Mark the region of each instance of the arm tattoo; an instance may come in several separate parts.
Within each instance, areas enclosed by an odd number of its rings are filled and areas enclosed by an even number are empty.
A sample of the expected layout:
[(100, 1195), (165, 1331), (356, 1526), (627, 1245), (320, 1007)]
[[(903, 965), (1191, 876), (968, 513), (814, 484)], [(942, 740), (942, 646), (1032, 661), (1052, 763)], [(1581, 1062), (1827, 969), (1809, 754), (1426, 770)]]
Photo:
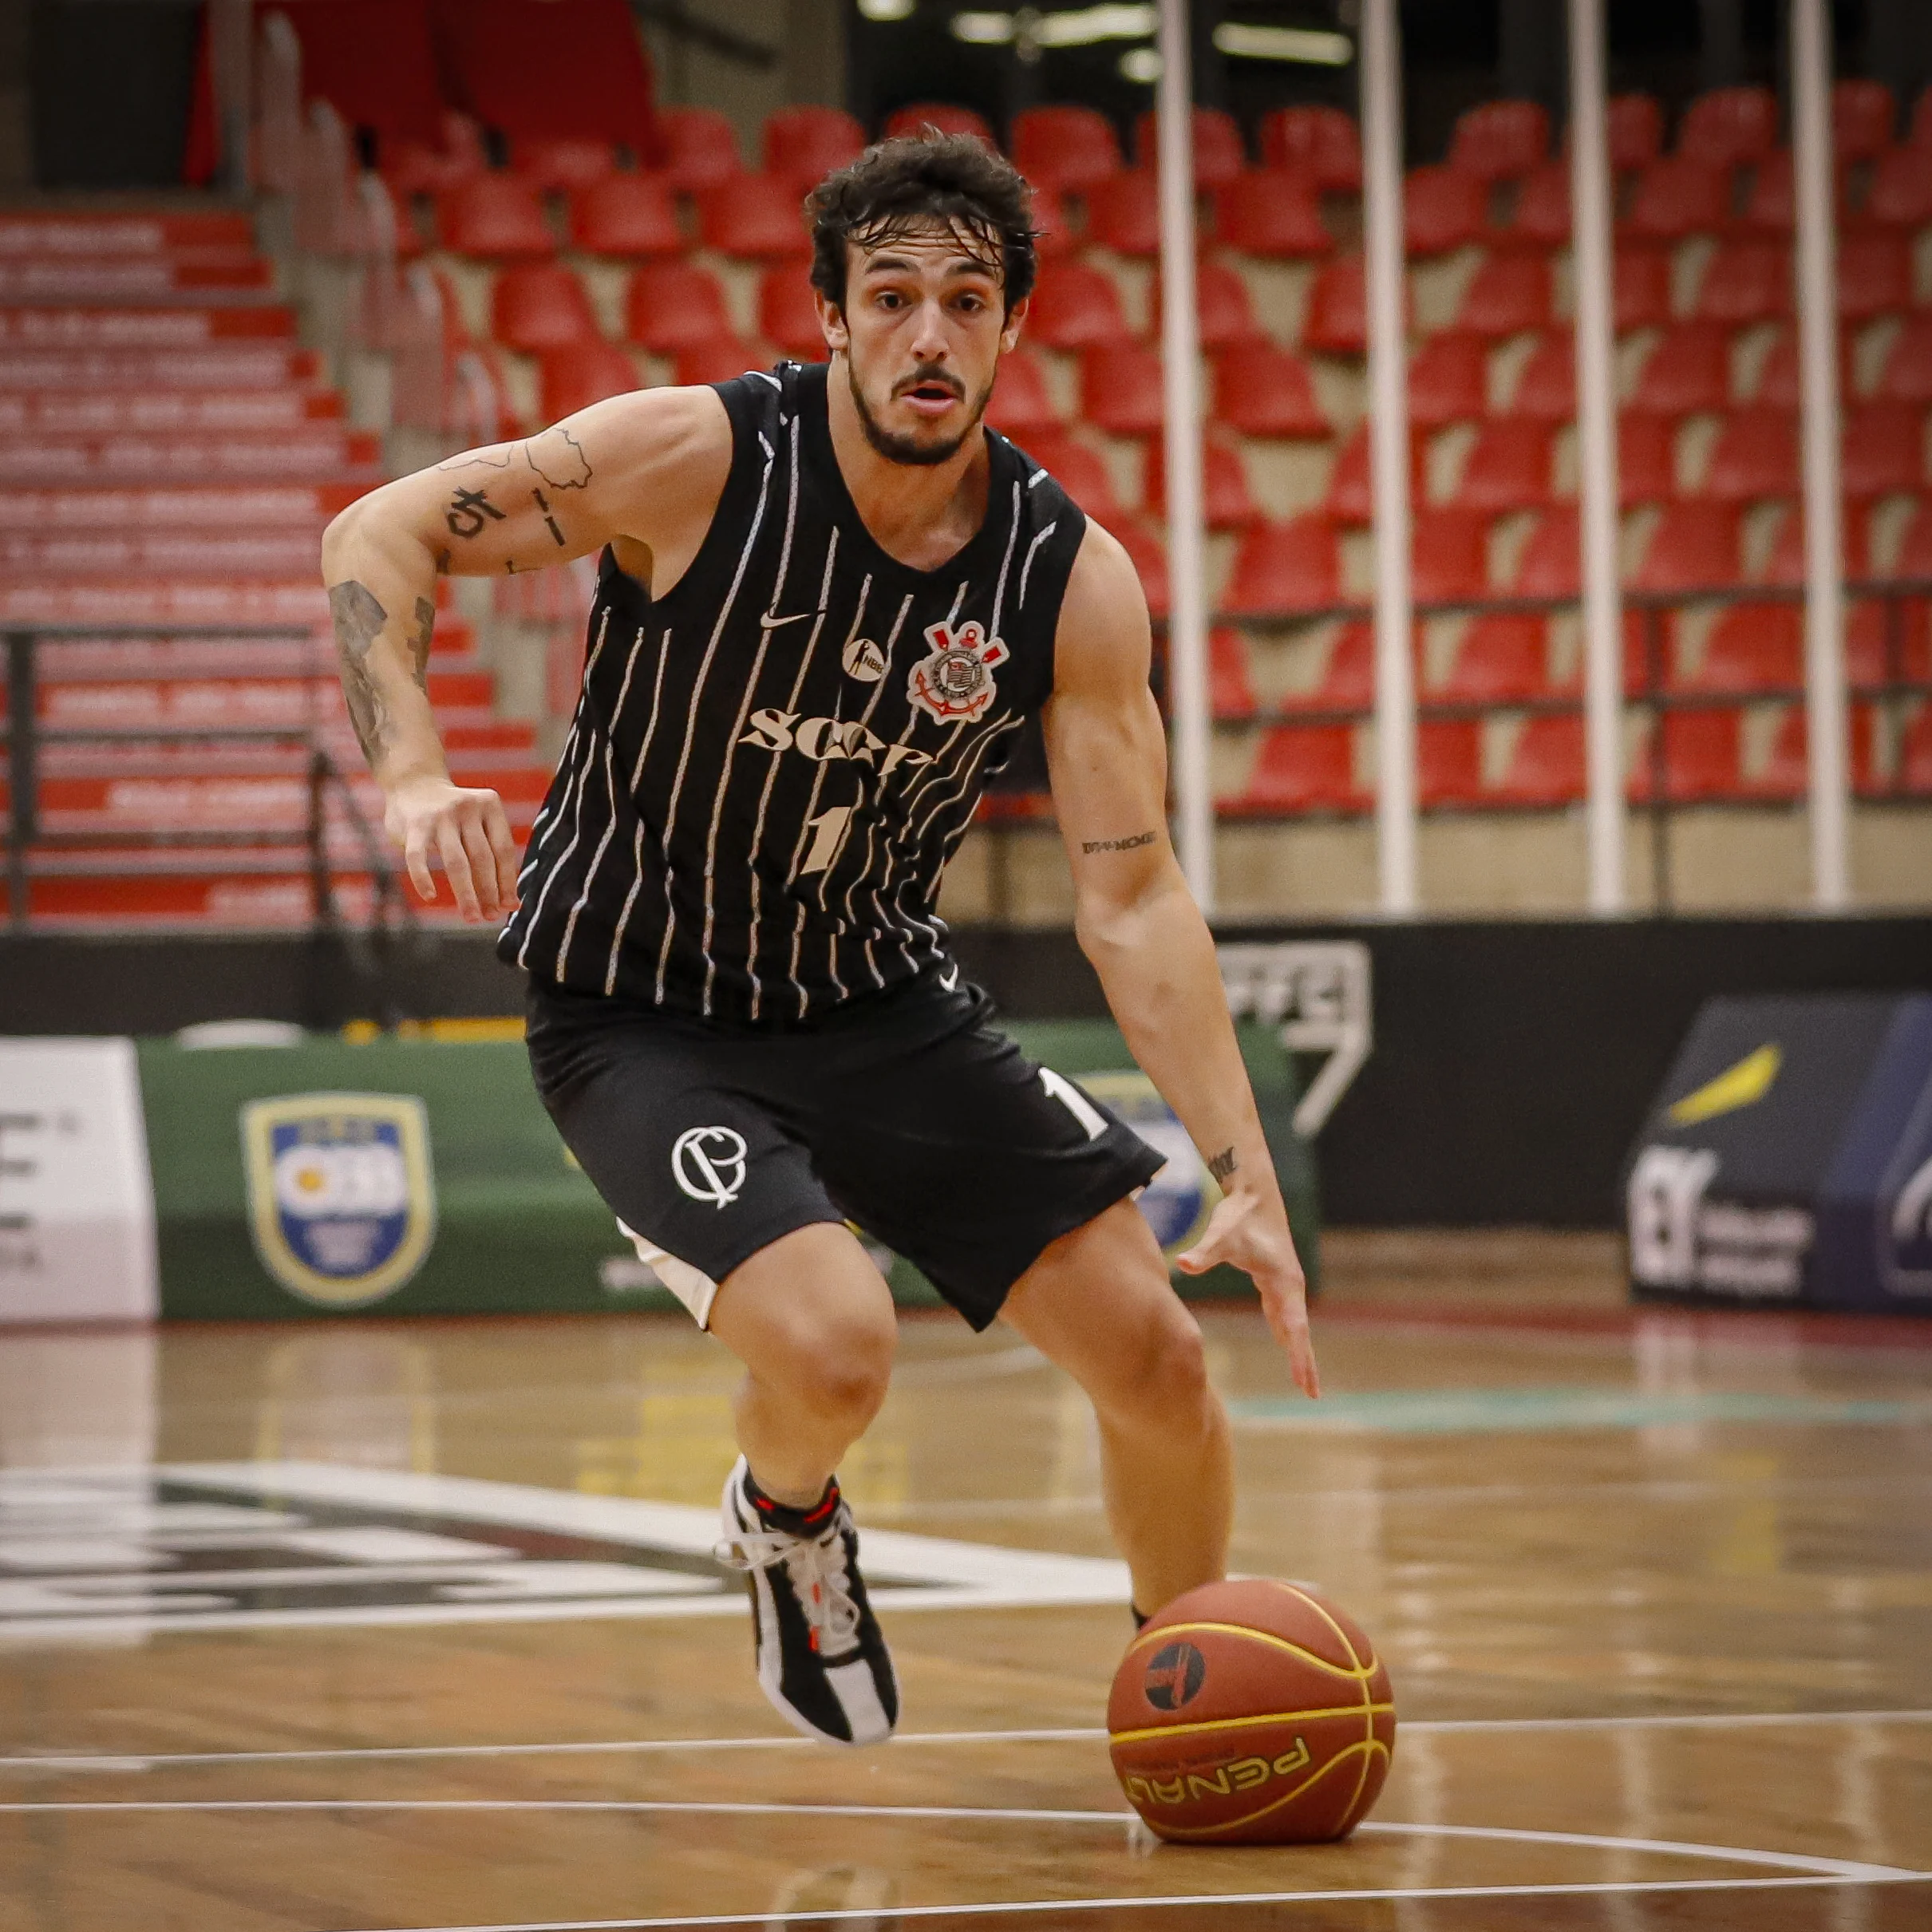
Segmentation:
[(1228, 1178), (1238, 1170), (1239, 1164), (1235, 1149), (1231, 1145), (1210, 1158), (1206, 1164), (1211, 1175), (1218, 1185), (1224, 1185)]
[(342, 679), (352, 723), (365, 756), (373, 768), (388, 748), (390, 720), (383, 697), (369, 673), (367, 657), (388, 620), (388, 614), (373, 595), (360, 582), (350, 581), (330, 587), (328, 594), (342, 669)]
[(1156, 830), (1148, 830), (1128, 837), (1083, 842), (1081, 850), (1084, 855), (1106, 852), (1130, 851), (1150, 845), (1156, 842), (1159, 835)]
[(414, 675), (417, 685), (426, 692), (428, 666), (430, 655), (436, 613), (435, 606), (431, 600), (419, 597), (416, 602), (415, 610), (418, 629), (411, 642)]

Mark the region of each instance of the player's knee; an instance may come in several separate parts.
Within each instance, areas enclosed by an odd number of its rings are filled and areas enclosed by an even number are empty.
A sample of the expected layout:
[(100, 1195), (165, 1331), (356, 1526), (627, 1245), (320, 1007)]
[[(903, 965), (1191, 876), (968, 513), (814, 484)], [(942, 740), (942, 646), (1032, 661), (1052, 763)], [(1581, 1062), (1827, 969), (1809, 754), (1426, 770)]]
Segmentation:
[(851, 1425), (855, 1434), (868, 1423), (882, 1405), (888, 1386), (896, 1339), (895, 1326), (891, 1318), (855, 1314), (817, 1324), (796, 1364), (798, 1395), (816, 1414)]
[(1211, 1392), (1203, 1344), (1197, 1322), (1176, 1301), (1124, 1333), (1115, 1371), (1116, 1405), (1145, 1421), (1191, 1427), (1196, 1423)]

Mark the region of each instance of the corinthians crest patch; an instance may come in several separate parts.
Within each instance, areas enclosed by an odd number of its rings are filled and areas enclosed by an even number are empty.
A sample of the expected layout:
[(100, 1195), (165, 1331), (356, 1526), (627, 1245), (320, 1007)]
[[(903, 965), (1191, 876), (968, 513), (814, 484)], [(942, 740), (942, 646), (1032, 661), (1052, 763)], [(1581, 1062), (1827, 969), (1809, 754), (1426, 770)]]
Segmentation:
[(252, 1100), (242, 1108), (241, 1127), (251, 1231), (258, 1254), (272, 1278), (303, 1300), (335, 1307), (360, 1306), (377, 1301), (403, 1286), (420, 1268), (434, 1240), (436, 1206), (425, 1111), (417, 1096), (383, 1094), (313, 1093)]
[(913, 666), (908, 677), (907, 695), (912, 704), (939, 723), (975, 722), (990, 708), (998, 693), (992, 669), (1006, 661), (1010, 654), (1002, 639), (986, 637), (979, 622), (971, 619), (955, 630), (945, 621), (928, 626), (924, 634), (932, 653)]

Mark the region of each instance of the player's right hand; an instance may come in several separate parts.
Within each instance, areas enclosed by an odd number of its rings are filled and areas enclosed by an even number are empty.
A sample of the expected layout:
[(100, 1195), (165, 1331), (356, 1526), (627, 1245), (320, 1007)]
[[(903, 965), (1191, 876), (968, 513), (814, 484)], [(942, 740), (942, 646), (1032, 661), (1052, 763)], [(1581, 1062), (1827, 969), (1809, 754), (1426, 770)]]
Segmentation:
[(385, 830), (405, 856), (406, 868), (420, 898), (430, 903), (437, 899), (432, 859), (440, 859), (461, 915), (466, 923), (493, 922), (506, 916), (516, 901), (517, 849), (503, 804), (495, 790), (460, 787), (444, 776), (405, 780), (389, 791), (385, 815)]

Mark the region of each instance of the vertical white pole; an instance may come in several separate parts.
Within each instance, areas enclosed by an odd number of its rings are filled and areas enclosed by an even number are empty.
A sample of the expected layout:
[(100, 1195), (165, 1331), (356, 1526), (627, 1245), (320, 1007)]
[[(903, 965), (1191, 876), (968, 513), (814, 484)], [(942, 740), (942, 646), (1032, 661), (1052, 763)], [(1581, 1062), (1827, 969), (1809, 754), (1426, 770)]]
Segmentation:
[(1196, 305), (1195, 192), (1187, 0), (1160, 0), (1159, 37), (1161, 69), (1157, 93), (1158, 156), (1164, 419), (1164, 429), (1171, 605), (1168, 660), (1180, 863), (1197, 903), (1211, 918), (1215, 908), (1215, 821), (1211, 774), (1199, 329)]
[(1820, 910), (1839, 910), (1849, 901), (1846, 694), (1843, 631), (1837, 326), (1835, 298), (1835, 245), (1831, 120), (1831, 51), (1824, 0), (1792, 0), (1791, 58), (1796, 233), (1796, 279), (1799, 333), (1806, 579), (1806, 696), (1809, 752), (1808, 795), (1813, 903)]
[(1380, 899), (1385, 914), (1408, 916), (1417, 909), (1415, 697), (1412, 651), (1412, 620), (1400, 40), (1396, 0), (1365, 0), (1360, 41), (1372, 483), (1375, 530), (1376, 717), (1377, 741), (1377, 818)]
[(1618, 569), (1618, 480), (1614, 362), (1614, 304), (1610, 188), (1606, 128), (1603, 0), (1569, 0), (1571, 172), (1576, 316), (1574, 326), (1578, 421), (1589, 909), (1598, 915), (1618, 914), (1625, 907), (1625, 809), (1622, 794), (1621, 600)]

